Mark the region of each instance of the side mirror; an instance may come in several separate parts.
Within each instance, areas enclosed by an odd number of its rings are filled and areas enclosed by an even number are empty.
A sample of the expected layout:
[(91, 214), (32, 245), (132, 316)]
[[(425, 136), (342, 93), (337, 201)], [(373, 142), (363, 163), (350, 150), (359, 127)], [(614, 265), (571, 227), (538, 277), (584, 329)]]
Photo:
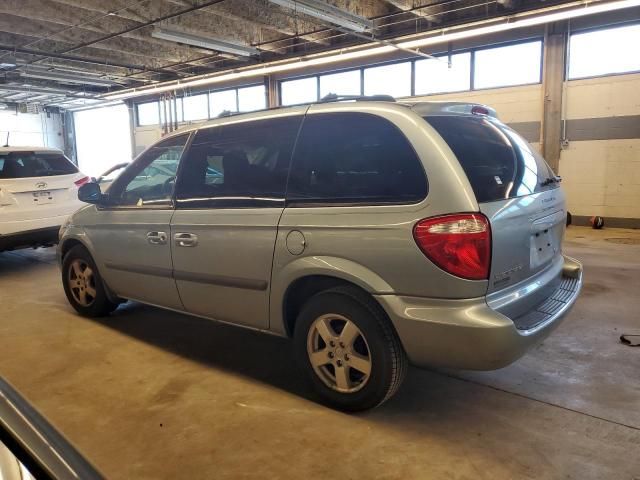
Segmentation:
[(90, 182), (81, 186), (78, 191), (78, 199), (83, 202), (93, 204), (105, 204), (106, 196), (102, 193), (100, 185), (98, 183)]

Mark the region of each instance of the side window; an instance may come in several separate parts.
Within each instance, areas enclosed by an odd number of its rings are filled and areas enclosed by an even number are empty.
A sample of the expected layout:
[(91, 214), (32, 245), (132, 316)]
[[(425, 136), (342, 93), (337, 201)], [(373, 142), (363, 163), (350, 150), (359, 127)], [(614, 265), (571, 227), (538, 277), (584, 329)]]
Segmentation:
[(427, 182), (424, 170), (418, 157), (406, 138), (398, 128), (386, 119), (370, 114), (346, 113), (309, 114), (304, 122), (294, 157), (287, 195), (287, 199), (308, 203), (411, 203), (425, 199), (427, 192)]
[(176, 175), (181, 156), (189, 134), (170, 138), (150, 148), (127, 169), (122, 174), (109, 190), (113, 202), (120, 206), (145, 207), (166, 206), (171, 204)]
[(236, 207), (262, 205), (275, 202), (283, 203), (284, 195), (293, 147), (303, 116), (259, 120), (202, 129), (196, 135), (186, 156), (176, 188), (176, 196), (179, 208), (204, 208), (216, 206)]

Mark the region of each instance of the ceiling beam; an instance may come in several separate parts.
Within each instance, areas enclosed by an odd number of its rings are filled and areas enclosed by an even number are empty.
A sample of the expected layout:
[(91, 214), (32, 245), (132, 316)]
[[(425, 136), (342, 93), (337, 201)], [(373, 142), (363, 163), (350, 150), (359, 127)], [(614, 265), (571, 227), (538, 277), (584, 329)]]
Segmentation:
[[(202, 10), (200, 13), (211, 18), (204, 19), (215, 23), (216, 17), (221, 17), (238, 22), (242, 22), (243, 25), (251, 25), (258, 28), (286, 35), (295, 35), (301, 31), (310, 31), (318, 27), (315, 24), (307, 22), (298, 23), (286, 15), (272, 9), (265, 8), (265, 3), (253, 1), (236, 0), (232, 2), (225, 2), (219, 5), (213, 5)], [(185, 0), (164, 0), (170, 3), (185, 7), (191, 5), (189, 1)], [(266, 37), (261, 40), (257, 38), (253, 41), (269, 41)], [(265, 32), (260, 32), (260, 36), (265, 37)], [(189, 21), (187, 16), (185, 22)], [(275, 38), (281, 37), (277, 34)]]
[(412, 0), (384, 0), (401, 11), (409, 13), (421, 18), (424, 18), (430, 22), (437, 23), (441, 23), (441, 18), (430, 14), (425, 9), (419, 8), (424, 6), (428, 6), (428, 4), (424, 4), (416, 5), (416, 2)]
[(4, 85), (0, 85), (0, 91), (19, 92), (25, 92), (60, 94), (68, 97), (85, 99), (90, 98), (96, 98), (92, 95), (88, 95), (62, 89), (58, 88), (38, 87), (25, 87), (21, 85), (10, 85), (12, 84)]
[(11, 45), (0, 44), (0, 50), (20, 54), (32, 55), (40, 58), (44, 56), (52, 58), (108, 67), (117, 67), (132, 70), (136, 70), (146, 72), (158, 73), (171, 76), (175, 76), (175, 72), (171, 70), (167, 70), (160, 68), (149, 67), (139, 64), (126, 63), (94, 58), (88, 58), (76, 55), (54, 53), (33, 49), (18, 47)]
[[(101, 43), (107, 40), (118, 37), (124, 34), (132, 32), (153, 24), (172, 18), (196, 11), (207, 6), (219, 3), (224, 0), (208, 0), (201, 4), (155, 18), (146, 22), (130, 28), (95, 38), (91, 40), (80, 43), (60, 51), (54, 52), (57, 54), (67, 54), (71, 52), (77, 51), (96, 44)], [(44, 56), (39, 59), (35, 60), (37, 63), (50, 57)]]
[[(104, 36), (106, 32), (88, 28), (77, 27), (72, 29), (61, 30), (61, 26), (67, 26), (65, 20), (52, 13), (47, 20), (36, 19), (25, 7), (14, 13), (13, 9), (7, 7), (7, 3), (3, 0), (0, 5), (0, 30), (11, 33), (31, 36), (36, 39), (32, 43), (36, 43), (40, 49), (49, 50), (45, 45), (60, 41), (65, 44), (63, 49), (68, 49), (80, 43), (89, 42), (98, 37)], [(190, 56), (194, 56), (193, 52), (180, 46), (163, 43), (158, 45), (132, 38), (122, 38), (115, 37), (90, 46), (94, 49), (104, 50), (114, 54), (119, 53), (128, 57), (136, 57), (167, 61), (188, 61)], [(50, 32), (58, 32), (48, 39)]]
[[(99, 12), (53, 0), (3, 0), (0, 11), (32, 20), (37, 20), (53, 23), (60, 26), (55, 28), (51, 33), (42, 36), (43, 39), (65, 39), (62, 35), (69, 32), (78, 31), (87, 31), (82, 35), (88, 38), (93, 38), (97, 36), (88, 32), (103, 35), (123, 30), (139, 25), (137, 21), (120, 17), (116, 15), (112, 16), (109, 12), (118, 11), (103, 7), (104, 12)], [(141, 31), (134, 31), (122, 35), (123, 38), (133, 38), (133, 45), (136, 49), (135, 42), (144, 42), (153, 45), (147, 45), (143, 48), (156, 50), (160, 54), (165, 49), (170, 48), (169, 53), (174, 56), (178, 53), (183, 59), (194, 55), (194, 49), (175, 45), (169, 45), (153, 38)], [(36, 44), (42, 41), (36, 39)], [(161, 57), (167, 56), (164, 53)]]

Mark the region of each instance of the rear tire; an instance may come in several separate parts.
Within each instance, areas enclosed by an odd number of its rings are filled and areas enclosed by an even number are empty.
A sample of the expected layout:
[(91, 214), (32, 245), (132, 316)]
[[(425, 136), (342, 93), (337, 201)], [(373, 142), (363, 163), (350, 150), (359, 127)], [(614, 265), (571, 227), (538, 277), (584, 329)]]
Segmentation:
[(87, 249), (80, 245), (75, 245), (65, 256), (62, 263), (62, 280), (65, 293), (70, 304), (80, 314), (87, 317), (97, 317), (106, 316), (117, 308), (118, 304), (110, 301), (106, 293), (105, 286), (95, 263)]
[(299, 313), (295, 327), (294, 338), (297, 360), (311, 381), (314, 389), (326, 404), (337, 409), (350, 412), (366, 410), (380, 405), (395, 394), (405, 377), (408, 364), (405, 352), (385, 312), (375, 300), (357, 288), (349, 286), (341, 286), (318, 293), (308, 300)]

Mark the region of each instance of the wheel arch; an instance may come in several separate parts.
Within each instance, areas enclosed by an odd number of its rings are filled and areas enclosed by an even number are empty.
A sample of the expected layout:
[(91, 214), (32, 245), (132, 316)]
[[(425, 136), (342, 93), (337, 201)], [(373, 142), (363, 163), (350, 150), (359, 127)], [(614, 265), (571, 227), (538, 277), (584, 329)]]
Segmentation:
[[(58, 246), (58, 252), (59, 264), (61, 269), (66, 255), (73, 247), (81, 246), (85, 248), (96, 264), (99, 272), (104, 265), (99, 264), (94, 253), (93, 249), (86, 236), (69, 235), (69, 236), (61, 240)], [(116, 303), (120, 303), (123, 301), (114, 292), (101, 274), (101, 279), (103, 283), (106, 295), (111, 302)]]
[(305, 300), (320, 291), (342, 285), (352, 285), (369, 295), (394, 293), (392, 287), (377, 274), (364, 266), (348, 259), (328, 256), (308, 256), (295, 259), (279, 270), (272, 280), (270, 325), (270, 329), (276, 333), (291, 336), (296, 315), (303, 302), (300, 298)]
[(63, 240), (60, 244), (59, 250), (60, 254), (60, 260), (62, 261), (68, 252), (73, 248), (78, 245), (82, 246), (86, 249), (89, 250), (85, 243), (74, 237), (72, 237)]

